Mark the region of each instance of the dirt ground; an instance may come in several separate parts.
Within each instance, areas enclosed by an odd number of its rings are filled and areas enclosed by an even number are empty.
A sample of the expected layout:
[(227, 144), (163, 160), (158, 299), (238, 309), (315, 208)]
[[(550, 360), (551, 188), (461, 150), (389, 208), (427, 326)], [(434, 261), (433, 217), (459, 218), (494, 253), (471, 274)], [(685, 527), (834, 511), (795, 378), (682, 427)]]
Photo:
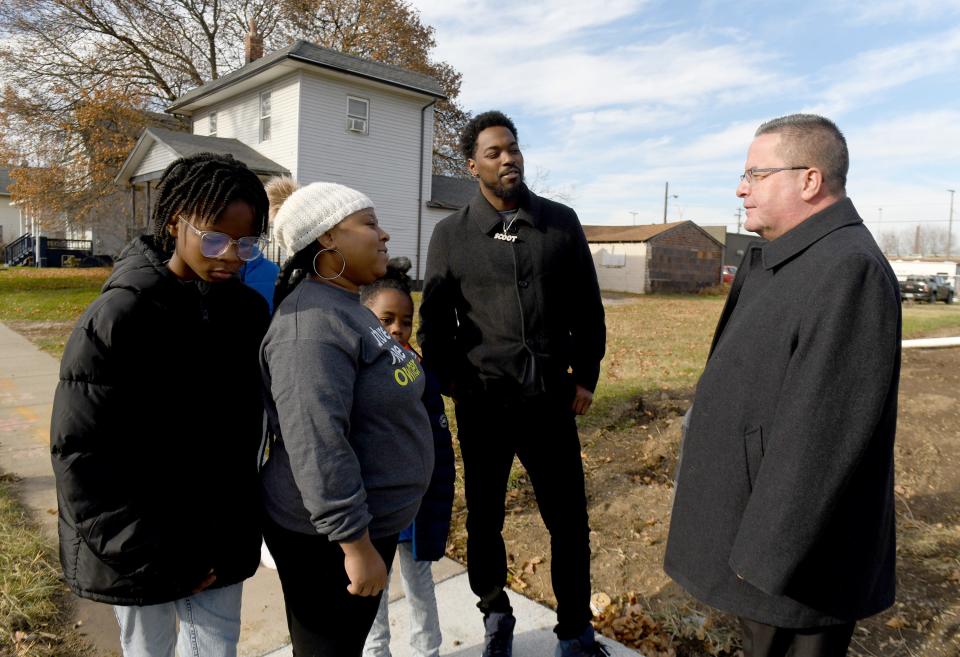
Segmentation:
[[(598, 625), (605, 633), (642, 650), (649, 657), (680, 655), (732, 655), (737, 653), (737, 634), (731, 620), (698, 604), (663, 574), (661, 567), (668, 527), (681, 417), (691, 403), (692, 389), (663, 392), (654, 399), (638, 399), (624, 406), (615, 424), (581, 435), (587, 480), (591, 528), (593, 593)], [(895, 607), (858, 625), (849, 654), (861, 657), (951, 657), (960, 656), (960, 349), (904, 350), (896, 454), (898, 517), (898, 593)], [(508, 492), (506, 529), (512, 587), (554, 606), (551, 587), (548, 536), (537, 513), (531, 487), (518, 469)], [(463, 502), (457, 501), (449, 553), (462, 561), (465, 539)]]

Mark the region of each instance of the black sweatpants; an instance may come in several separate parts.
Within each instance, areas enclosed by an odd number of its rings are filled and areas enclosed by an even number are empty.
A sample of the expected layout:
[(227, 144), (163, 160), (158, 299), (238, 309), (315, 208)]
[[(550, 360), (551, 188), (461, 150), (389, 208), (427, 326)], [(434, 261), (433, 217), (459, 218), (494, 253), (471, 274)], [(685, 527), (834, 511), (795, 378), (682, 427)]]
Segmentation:
[(529, 475), (542, 518), (551, 536), (551, 563), (552, 583), (557, 602), (558, 626), (554, 629), (560, 639), (576, 638), (585, 630), (592, 616), (589, 606), (590, 590), (590, 562), (589, 531), (579, 437), (569, 398), (544, 395), (532, 400), (503, 402), (489, 397), (473, 397), (459, 401), (456, 408), (457, 426), (465, 477), (468, 575), (472, 590), (480, 599), (478, 606), (483, 613), (512, 611), (504, 589), (507, 577), (506, 551), (502, 535), (505, 512), (505, 493), (513, 459), (517, 456)]
[(856, 623), (803, 629), (779, 628), (740, 617), (743, 634), (743, 643), (744, 657), (844, 657), (847, 653), (848, 648)]
[[(344, 554), (338, 543), (329, 541), (325, 536), (301, 534), (284, 529), (267, 520), (264, 524), (264, 538), (276, 565), (282, 588), (288, 625), (294, 657), (360, 657), (367, 636), (377, 613), (381, 595), (363, 597), (350, 594), (347, 590), (349, 580), (344, 568)], [(397, 545), (398, 534), (371, 540), (389, 568)]]

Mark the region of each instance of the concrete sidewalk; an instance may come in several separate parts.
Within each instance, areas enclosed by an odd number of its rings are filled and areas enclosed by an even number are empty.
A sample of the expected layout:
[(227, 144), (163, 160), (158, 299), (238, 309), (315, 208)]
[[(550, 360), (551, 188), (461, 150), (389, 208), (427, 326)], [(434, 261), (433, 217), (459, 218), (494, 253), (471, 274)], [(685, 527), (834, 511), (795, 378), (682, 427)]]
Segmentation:
[[(58, 379), (58, 361), (39, 350), (26, 339), (0, 323), (0, 470), (20, 476), (18, 488), (22, 501), (30, 509), (51, 541), (57, 541), (56, 495), (49, 453), (49, 425), (54, 390)], [(291, 655), (280, 586), (275, 571), (261, 567), (253, 578), (245, 582), (239, 657), (278, 657)], [(444, 640), (440, 654), (455, 656), (479, 655), (483, 640), (482, 622), (463, 567), (446, 558), (433, 567)], [(514, 654), (518, 657), (552, 656), (556, 640), (551, 630), (556, 621), (552, 610), (511, 592), (511, 598), (517, 618)], [(100, 657), (120, 654), (117, 625), (110, 606), (75, 598), (74, 617)], [(390, 619), (392, 632), (391, 651), (395, 657), (405, 657), (411, 653), (408, 643), (409, 608), (402, 596), (402, 586), (395, 568), (391, 589)], [(606, 639), (613, 655), (622, 656), (638, 654)]]

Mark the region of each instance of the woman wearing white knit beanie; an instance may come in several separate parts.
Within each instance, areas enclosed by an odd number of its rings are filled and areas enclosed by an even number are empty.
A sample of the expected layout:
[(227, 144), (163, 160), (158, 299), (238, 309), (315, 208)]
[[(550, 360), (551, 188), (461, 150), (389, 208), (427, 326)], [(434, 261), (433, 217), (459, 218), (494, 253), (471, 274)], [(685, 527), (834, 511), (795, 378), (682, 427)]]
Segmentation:
[(429, 421), (421, 401), (425, 379), (416, 361), (384, 331), (378, 318), (359, 302), (358, 289), (384, 275), (387, 263), (387, 234), (379, 225), (371, 199), (356, 190), (335, 183), (313, 183), (300, 188), (289, 177), (267, 183), (274, 234), (287, 254), (275, 292), (275, 315), (261, 347), (261, 367), (267, 401), (268, 437), (260, 467), (265, 512), (263, 533), (282, 583), (294, 655), (359, 656), (376, 613), (399, 534), (414, 518), (433, 471), (433, 448)]

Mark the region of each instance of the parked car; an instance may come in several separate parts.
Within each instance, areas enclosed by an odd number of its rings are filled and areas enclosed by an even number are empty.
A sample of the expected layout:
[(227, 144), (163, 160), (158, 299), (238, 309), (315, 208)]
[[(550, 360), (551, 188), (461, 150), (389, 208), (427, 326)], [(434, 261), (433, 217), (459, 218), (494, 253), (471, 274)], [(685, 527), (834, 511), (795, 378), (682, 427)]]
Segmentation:
[(735, 277), (737, 270), (737, 266), (726, 265), (721, 267), (721, 277), (722, 283), (732, 283)]
[(934, 303), (939, 300), (948, 304), (953, 302), (954, 292), (945, 276), (909, 276), (904, 280), (900, 282), (901, 298)]

